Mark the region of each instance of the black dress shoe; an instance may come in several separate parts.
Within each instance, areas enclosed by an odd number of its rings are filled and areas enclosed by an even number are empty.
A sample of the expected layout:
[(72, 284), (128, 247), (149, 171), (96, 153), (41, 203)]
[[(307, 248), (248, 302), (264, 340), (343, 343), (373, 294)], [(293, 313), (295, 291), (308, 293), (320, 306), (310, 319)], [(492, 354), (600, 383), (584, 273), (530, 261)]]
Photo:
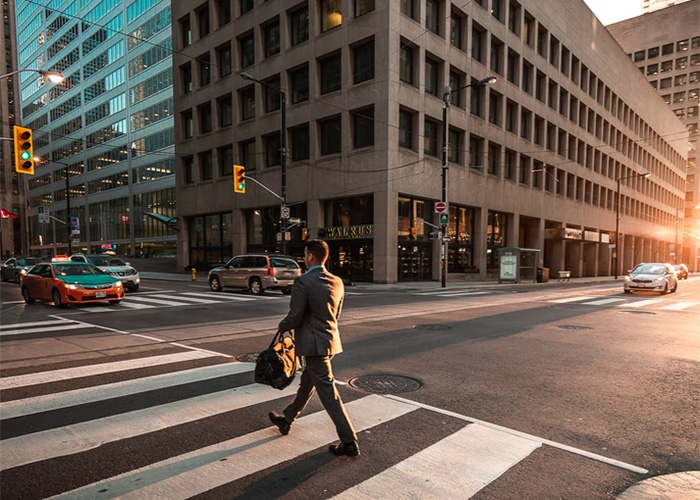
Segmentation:
[(332, 453), (337, 456), (343, 456), (356, 457), (360, 455), (359, 447), (357, 442), (355, 441), (348, 443), (342, 443), (335, 445), (330, 445), (328, 450)]
[(284, 416), (276, 414), (275, 412), (269, 412), (269, 418), (272, 423), (277, 426), (279, 430), (282, 435), (286, 435), (289, 433), (291, 425)]

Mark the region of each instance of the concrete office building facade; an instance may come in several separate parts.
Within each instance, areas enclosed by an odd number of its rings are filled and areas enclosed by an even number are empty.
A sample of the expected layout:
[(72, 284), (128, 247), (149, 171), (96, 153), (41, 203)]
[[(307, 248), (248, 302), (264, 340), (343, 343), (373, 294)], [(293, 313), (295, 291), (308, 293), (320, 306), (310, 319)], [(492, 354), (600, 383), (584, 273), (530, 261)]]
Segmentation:
[(693, 271), (700, 271), (700, 172), (698, 162), (698, 151), (700, 115), (700, 36), (699, 32), (700, 10), (700, 0), (691, 0), (648, 14), (610, 25), (607, 28), (670, 108), (685, 125), (689, 133), (685, 201), (678, 206), (679, 214), (673, 241), (679, 245), (671, 262), (684, 262)]
[[(175, 216), (175, 177), (170, 2), (157, 0), (53, 0), (44, 3), (16, 0), (19, 67), (61, 72), (66, 80), (55, 86), (36, 73), (24, 72), (20, 78), (21, 124), (34, 130), (35, 153), (42, 158), (33, 177), (27, 179), (27, 216), (30, 252), (36, 255), (66, 253), (69, 237), (73, 251), (99, 252), (108, 248), (124, 255), (175, 255), (176, 238), (174, 230), (158, 220), (159, 215), (165, 220)], [(66, 190), (70, 192), (70, 216), (74, 218), (71, 235), (68, 230)], [(49, 209), (50, 223), (40, 220), (39, 209)]]
[[(249, 180), (246, 194), (233, 195), (232, 164), (246, 165), (248, 175), (281, 193), (279, 88), (286, 90), (286, 182), (292, 215), (306, 221), (310, 237), (323, 236), (331, 247), (330, 269), (351, 279), (386, 282), (439, 279), (441, 243), (430, 239), (431, 226), (439, 223), (434, 204), (441, 199), (443, 87), (458, 89), (493, 74), (499, 81), (450, 94), (448, 138), (449, 280), (496, 277), (502, 246), (538, 249), (538, 265), (577, 276), (613, 275), (612, 254), (615, 233), (617, 180), (621, 179), (620, 228), (620, 270), (642, 260), (668, 260), (677, 205), (684, 197), (687, 131), (583, 2), (526, 1), (484, 0), (467, 3), (425, 0), (325, 0), (305, 2), (214, 0), (173, 4), (178, 218), (182, 228), (179, 234), (179, 265), (205, 267), (242, 252), (278, 250), (279, 200)], [(303, 247), (304, 230), (292, 228), (287, 250), (297, 256)], [(242, 79), (241, 71), (258, 81)]]

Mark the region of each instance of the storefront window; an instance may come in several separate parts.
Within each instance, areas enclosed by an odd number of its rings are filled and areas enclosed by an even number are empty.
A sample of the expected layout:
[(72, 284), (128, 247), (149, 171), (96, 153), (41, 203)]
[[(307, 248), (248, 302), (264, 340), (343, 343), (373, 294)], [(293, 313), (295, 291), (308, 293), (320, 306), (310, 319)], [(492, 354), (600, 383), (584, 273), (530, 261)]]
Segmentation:
[(194, 217), (189, 223), (190, 259), (189, 264), (203, 270), (207, 270), (214, 266), (227, 261), (232, 257), (232, 239), (231, 235), (232, 213), (220, 213)]
[(508, 214), (500, 212), (490, 211), (488, 213), (487, 240), (487, 270), (497, 270), (499, 263), (498, 256), (498, 249), (506, 246), (507, 239), (507, 218)]
[(433, 244), (429, 238), (430, 227), (424, 223), (427, 213), (432, 213), (432, 202), (427, 201), (400, 197), (398, 205), (398, 280), (403, 281), (428, 280), (432, 279), (432, 273), (431, 269)]
[(324, 215), (325, 227), (319, 230), (319, 236), (328, 243), (330, 252), (327, 267), (333, 273), (343, 278), (345, 282), (373, 281), (373, 227), (374, 213), (372, 196), (361, 196), (359, 197), (330, 200), (325, 203)]
[(449, 209), (450, 213), (448, 232), (450, 239), (448, 258), (448, 271), (452, 273), (457, 273), (476, 272), (477, 270), (474, 265), (473, 250), (473, 232), (475, 212), (473, 208), (450, 205)]
[[(280, 210), (280, 205), (269, 207), (262, 207), (246, 212), (247, 251), (252, 253), (256, 252), (273, 253), (281, 251), (281, 244), (278, 238)], [(286, 253), (295, 257), (303, 256), (304, 241), (302, 239), (302, 227), (295, 226), (289, 229), (290, 237), (286, 245)], [(290, 206), (291, 217), (307, 221), (307, 208), (306, 203)]]

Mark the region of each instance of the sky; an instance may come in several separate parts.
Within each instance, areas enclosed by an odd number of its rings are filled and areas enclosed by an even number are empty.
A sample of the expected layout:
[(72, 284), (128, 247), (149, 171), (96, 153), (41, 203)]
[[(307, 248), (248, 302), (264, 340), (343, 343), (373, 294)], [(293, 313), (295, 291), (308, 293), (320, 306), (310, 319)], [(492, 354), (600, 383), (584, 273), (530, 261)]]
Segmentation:
[(607, 25), (641, 15), (641, 0), (584, 0), (593, 13), (595, 14), (603, 25)]

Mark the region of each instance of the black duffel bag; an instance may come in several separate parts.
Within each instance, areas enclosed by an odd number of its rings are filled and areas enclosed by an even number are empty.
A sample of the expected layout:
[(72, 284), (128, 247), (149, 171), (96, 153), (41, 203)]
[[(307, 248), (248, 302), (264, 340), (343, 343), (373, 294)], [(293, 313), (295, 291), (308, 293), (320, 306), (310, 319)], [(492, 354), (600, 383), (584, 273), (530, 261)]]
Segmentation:
[(291, 384), (295, 377), (296, 373), (300, 368), (299, 360), (295, 354), (294, 336), (292, 332), (280, 332), (278, 331), (273, 338), (270, 346), (259, 354), (256, 361), (255, 373), (255, 382), (273, 387), (282, 390)]

